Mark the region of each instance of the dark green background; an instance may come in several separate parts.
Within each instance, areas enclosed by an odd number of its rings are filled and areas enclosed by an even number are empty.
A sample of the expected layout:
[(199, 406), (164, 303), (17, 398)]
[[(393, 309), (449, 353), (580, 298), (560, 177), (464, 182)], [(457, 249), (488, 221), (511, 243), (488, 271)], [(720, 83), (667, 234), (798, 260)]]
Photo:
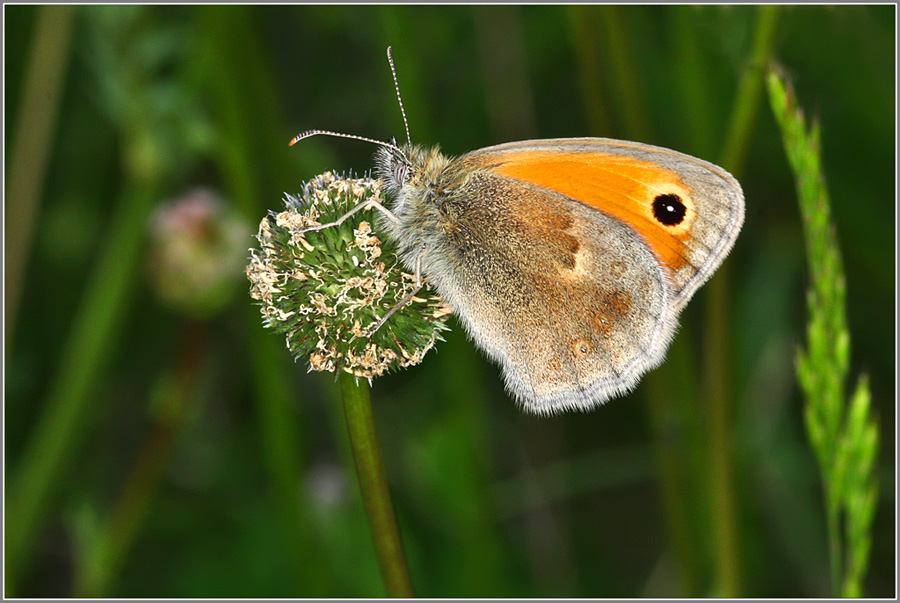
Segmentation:
[[(363, 143), (318, 137), (288, 149), (287, 141), (300, 130), (324, 128), (383, 139), (404, 137), (384, 49), (392, 44), (413, 140), (454, 154), (513, 139), (607, 135), (669, 147), (720, 162), (740, 76), (747, 66), (761, 10), (746, 6), (564, 7), (153, 6), (77, 8), (65, 82), (12, 341), (6, 339), (5, 392), (6, 473), (9, 486), (34, 435), (115, 213), (134, 191), (133, 141), (151, 139), (154, 193), (162, 203), (200, 183), (215, 188), (243, 214), (252, 228), (303, 181), (326, 169), (366, 171), (374, 148)], [(759, 597), (809, 597), (829, 594), (826, 534), (817, 467), (805, 439), (792, 362), (805, 333), (807, 271), (794, 188), (773, 117), (761, 95), (743, 163), (735, 169), (746, 195), (746, 224), (726, 265), (728, 368), (731, 453), (709, 446), (709, 414), (701, 401), (707, 300), (705, 288), (686, 310), (668, 362), (631, 394), (590, 413), (538, 419), (521, 413), (504, 394), (498, 370), (484, 360), (457, 326), (422, 365), (373, 383), (375, 415), (417, 593), (422, 596), (569, 597), (714, 595), (719, 545), (708, 501), (723, 485), (710, 478), (710, 460), (723, 453), (732, 462), (739, 593)], [(188, 413), (108, 595), (127, 597), (206, 597), (381, 596), (383, 591), (358, 496), (334, 380), (291, 363), (280, 339), (263, 331), (243, 282), (225, 311), (208, 322)], [(895, 7), (791, 6), (780, 9), (773, 56), (796, 87), (798, 100), (821, 123), (824, 161), (847, 276), (852, 376), (868, 373), (882, 433), (879, 504), (866, 594), (891, 597), (895, 582), (895, 145)], [(179, 365), (184, 334), (197, 326), (154, 300), (141, 261), (94, 384), (84, 416), (66, 452), (16, 594), (69, 597), (82, 554), (79, 536), (110, 513), (152, 432), (154, 396)], [(5, 6), (6, 155), (8, 163), (39, 6)], [(8, 196), (6, 230), (18, 228)]]

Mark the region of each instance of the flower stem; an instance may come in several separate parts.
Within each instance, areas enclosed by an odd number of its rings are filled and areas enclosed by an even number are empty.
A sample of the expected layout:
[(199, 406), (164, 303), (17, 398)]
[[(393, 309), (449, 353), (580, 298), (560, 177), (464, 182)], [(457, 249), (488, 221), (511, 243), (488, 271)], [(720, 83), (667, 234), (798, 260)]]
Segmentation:
[(375, 547), (377, 557), (388, 595), (392, 597), (414, 597), (405, 555), (396, 520), (377, 439), (368, 384), (343, 371), (340, 378), (346, 421), (360, 489)]
[(116, 503), (98, 534), (93, 540), (77, 567), (74, 590), (76, 597), (107, 597), (138, 535), (150, 513), (151, 506), (178, 437), (195, 404), (200, 403), (196, 390), (200, 369), (208, 350), (209, 342), (206, 324), (185, 320), (182, 330), (182, 340), (177, 369), (174, 375), (167, 373), (160, 381), (157, 406), (152, 429)]

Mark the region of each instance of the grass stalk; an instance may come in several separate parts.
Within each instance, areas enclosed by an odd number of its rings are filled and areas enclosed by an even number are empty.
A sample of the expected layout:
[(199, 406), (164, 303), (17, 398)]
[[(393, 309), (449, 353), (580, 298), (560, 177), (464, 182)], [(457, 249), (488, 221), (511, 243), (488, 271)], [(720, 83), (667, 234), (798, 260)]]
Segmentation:
[(848, 401), (845, 393), (850, 354), (850, 337), (846, 314), (846, 281), (836, 232), (832, 222), (829, 197), (821, 164), (820, 131), (817, 122), (808, 130), (802, 111), (796, 105), (793, 91), (787, 87), (776, 72), (770, 71), (768, 79), (770, 103), (781, 130), (785, 149), (796, 181), (811, 283), (807, 294), (809, 318), (806, 348), (798, 351), (796, 365), (798, 380), (806, 398), (804, 413), (806, 431), (822, 473), (833, 595), (860, 598), (871, 549), (871, 528), (878, 496), (875, 468), (879, 439), (878, 426), (872, 414), (867, 379), (863, 375)]
[[(707, 286), (706, 341), (704, 359), (706, 381), (704, 390), (709, 413), (710, 473), (710, 485), (709, 489), (712, 531), (714, 542), (714, 593), (724, 597), (741, 596), (742, 588), (739, 535), (734, 489), (734, 472), (732, 452), (733, 430), (731, 423), (731, 406), (734, 398), (728, 368), (728, 318), (730, 274), (726, 263)], [(749, 61), (741, 76), (720, 162), (723, 167), (736, 174), (741, 172), (756, 116), (763, 98), (763, 70), (773, 52), (780, 8), (776, 6), (764, 6), (759, 9)]]
[(143, 241), (144, 227), (152, 205), (158, 198), (154, 181), (146, 177), (134, 179), (127, 183), (103, 253), (87, 285), (70, 333), (65, 341), (58, 371), (53, 380), (41, 417), (18, 466), (13, 469), (6, 508), (7, 516), (16, 518), (6, 524), (6, 553), (7, 597), (15, 592), (15, 582), (26, 567), (39, 532), (48, 512), (54, 490), (66, 481), (61, 476), (85, 434), (97, 383), (115, 349), (114, 340), (129, 305)]
[(611, 97), (622, 124), (622, 129), (631, 140), (646, 141), (650, 139), (651, 125), (644, 109), (647, 105), (643, 98), (635, 55), (632, 49), (631, 25), (626, 12), (621, 6), (603, 6), (598, 8), (599, 23), (601, 31), (600, 36), (604, 43), (605, 61), (609, 63), (609, 82), (611, 89)]
[(47, 5), (39, 8), (10, 150), (6, 187), (8, 228), (5, 229), (6, 240), (5, 277), (5, 344), (8, 353), (13, 340), (16, 317), (26, 273), (27, 260), (51, 154), (58, 115), (71, 52), (70, 42), (78, 8), (70, 5)]

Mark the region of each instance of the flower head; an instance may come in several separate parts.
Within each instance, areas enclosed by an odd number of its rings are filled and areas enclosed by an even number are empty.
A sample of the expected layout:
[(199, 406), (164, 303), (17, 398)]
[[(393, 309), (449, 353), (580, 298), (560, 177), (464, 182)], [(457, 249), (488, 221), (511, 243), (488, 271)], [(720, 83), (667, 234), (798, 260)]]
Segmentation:
[(152, 288), (162, 302), (171, 308), (194, 318), (208, 318), (219, 313), (234, 296), (239, 285), (247, 239), (251, 236), (251, 228), (214, 190), (199, 188), (190, 191), (171, 202), (161, 205), (154, 213), (149, 223), (149, 244), (148, 264)]
[(306, 183), (300, 196), (286, 196), (284, 211), (272, 214), (261, 221), (257, 238), (261, 247), (251, 250), (251, 261), (246, 270), (251, 286), (251, 297), (259, 301), (264, 325), (285, 336), (287, 346), (295, 359), (308, 358), (310, 370), (337, 372), (342, 370), (357, 376), (371, 378), (393, 369), (418, 364), (447, 327), (445, 321), (451, 310), (439, 297), (423, 289), (373, 333), (368, 333), (377, 322), (417, 288), (414, 276), (404, 272), (392, 241), (380, 239), (373, 230), (372, 210), (358, 211), (340, 224), (314, 231), (302, 231), (307, 228), (336, 221), (356, 206), (370, 199), (381, 201), (381, 182), (372, 179), (336, 178), (332, 173), (325, 173)]

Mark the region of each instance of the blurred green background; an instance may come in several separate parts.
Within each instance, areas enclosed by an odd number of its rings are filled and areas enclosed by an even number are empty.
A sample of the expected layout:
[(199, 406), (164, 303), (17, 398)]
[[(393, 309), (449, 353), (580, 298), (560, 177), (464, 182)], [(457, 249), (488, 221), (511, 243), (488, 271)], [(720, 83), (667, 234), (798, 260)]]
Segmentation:
[[(5, 315), (6, 595), (53, 597), (81, 594), (126, 597), (370, 597), (384, 594), (356, 485), (335, 381), (290, 360), (281, 339), (265, 332), (242, 273), (258, 222), (303, 181), (327, 169), (366, 171), (374, 149), (365, 143), (319, 137), (288, 149), (287, 140), (305, 128), (322, 128), (386, 139), (404, 132), (384, 51), (392, 44), (413, 140), (454, 154), (513, 139), (603, 135), (665, 146), (729, 165), (745, 188), (746, 224), (725, 267), (686, 310), (667, 361), (631, 394), (591, 413), (538, 418), (522, 414), (505, 395), (497, 368), (486, 362), (457, 326), (423, 364), (373, 383), (375, 416), (417, 594), (430, 597), (825, 596), (831, 592), (819, 472), (805, 438), (793, 360), (805, 334), (807, 273), (793, 183), (763, 88), (737, 102), (740, 78), (761, 82), (759, 56), (778, 62), (795, 85), (799, 102), (822, 123), (824, 163), (847, 275), (853, 378), (868, 373), (881, 430), (880, 494), (866, 595), (892, 597), (895, 583), (895, 6), (380, 7), (374, 6), (5, 6)], [(748, 121), (750, 135), (727, 160), (722, 155), (736, 114)], [(722, 395), (707, 396), (712, 362)], [(713, 341), (725, 344), (711, 359)], [(709, 288), (725, 293), (713, 303)]]

